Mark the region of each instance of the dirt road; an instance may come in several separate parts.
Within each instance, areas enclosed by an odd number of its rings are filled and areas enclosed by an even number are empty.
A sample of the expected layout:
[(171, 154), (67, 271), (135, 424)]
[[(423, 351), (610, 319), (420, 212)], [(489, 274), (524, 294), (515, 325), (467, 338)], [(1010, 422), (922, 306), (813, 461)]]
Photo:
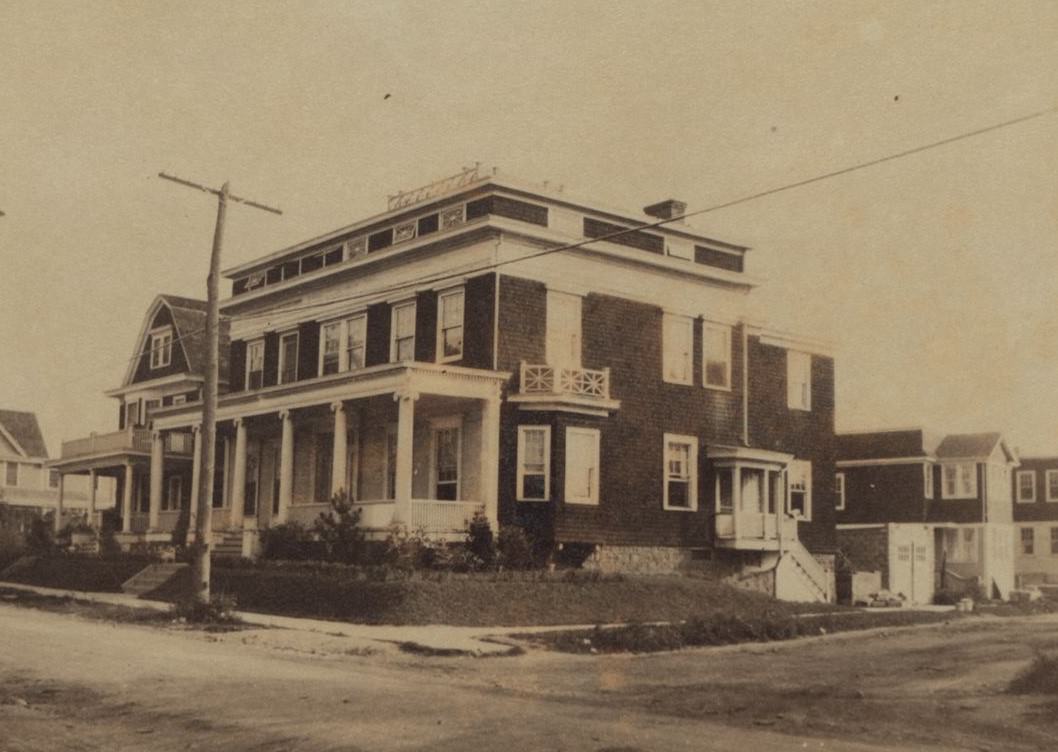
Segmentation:
[(420, 658), (381, 647), (374, 654), (334, 636), (258, 629), (221, 635), (106, 623), (0, 604), (0, 750), (371, 750), (591, 750), (598, 752), (649, 750), (914, 750), (927, 749), (1019, 750), (1058, 749), (1058, 724), (1053, 704), (1002, 694), (1006, 683), (1039, 649), (1058, 650), (1057, 620), (1013, 621), (740, 649), (703, 650), (652, 656), (568, 656), (539, 652), (504, 658)]

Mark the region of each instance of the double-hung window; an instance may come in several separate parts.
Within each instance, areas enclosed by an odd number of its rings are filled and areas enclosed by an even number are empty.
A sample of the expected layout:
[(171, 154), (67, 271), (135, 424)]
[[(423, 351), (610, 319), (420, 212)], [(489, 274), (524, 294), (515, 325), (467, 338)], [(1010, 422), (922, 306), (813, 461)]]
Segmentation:
[(800, 410), (811, 410), (811, 355), (804, 352), (787, 350), (787, 403), (789, 408)]
[(367, 325), (367, 317), (365, 313), (349, 318), (346, 322), (346, 369), (353, 370), (363, 368), (365, 364)]
[(1050, 469), (1045, 471), (1046, 501), (1051, 502), (1058, 502), (1058, 470), (1054, 469)]
[(836, 473), (835, 478), (835, 510), (842, 511), (846, 509), (846, 486), (845, 488), (846, 477), (845, 473)]
[(787, 503), (789, 514), (795, 517), (810, 522), (812, 515), (812, 469), (811, 462), (802, 460), (792, 460), (787, 469), (788, 488)]
[(125, 404), (125, 427), (130, 428), (140, 424), (139, 413), (139, 400), (131, 400)]
[(600, 433), (598, 429), (567, 427), (565, 439), (565, 489), (564, 498), (567, 503), (597, 505), (599, 501), (600, 445)]
[(173, 340), (171, 328), (167, 328), (152, 332), (150, 342), (150, 368), (153, 369), (163, 368), (171, 364), (172, 348)]
[(175, 511), (181, 509), (182, 505), (183, 489), (183, 478), (179, 475), (171, 475), (168, 480), (168, 487), (165, 502), (162, 507), (163, 511)]
[(731, 365), (732, 361), (731, 352), (731, 327), (705, 322), (703, 326), (703, 385), (710, 388), (725, 389), (731, 389)]
[(433, 468), (434, 498), (446, 501), (459, 500), (460, 482), (461, 431), (459, 420), (435, 422), (433, 429)]
[(340, 369), (341, 349), (341, 335), (342, 323), (337, 321), (323, 324), (321, 332), (321, 358), (320, 371), (321, 375), (328, 375), (338, 373)]
[(60, 473), (56, 470), (49, 470), (48, 479), (48, 484), (49, 488), (58, 488), (60, 483)]
[(927, 462), (923, 464), (924, 497), (926, 499), (934, 499), (934, 488), (933, 465)]
[(438, 325), (437, 358), (439, 362), (457, 360), (463, 356), (464, 323), (464, 307), (465, 297), (464, 290), (461, 288), (440, 293), (438, 297)]
[(950, 463), (942, 465), (942, 499), (958, 499), (975, 498), (977, 494), (977, 481), (976, 464), (972, 462), (965, 462), (961, 463)]
[(15, 462), (7, 462), (5, 470), (5, 486), (14, 487), (18, 486), (19, 480), (19, 463)]
[(1050, 527), (1050, 552), (1052, 556), (1058, 555), (1058, 527)]
[(681, 384), (693, 384), (692, 360), (693, 346), (693, 320), (688, 317), (665, 313), (663, 317), (663, 379), (667, 382)]
[(1022, 527), (1020, 530), (1021, 555), (1030, 556), (1034, 555), (1034, 527)]
[(1016, 474), (1017, 502), (1022, 503), (1036, 502), (1036, 473), (1032, 470), (1027, 471), (1018, 471)]
[(696, 437), (664, 434), (665, 458), (664, 474), (665, 480), (663, 506), (665, 510), (693, 511), (697, 510), (697, 458), (698, 442)]
[(546, 501), (550, 499), (550, 426), (519, 426), (517, 456), (518, 463), (517, 472), (517, 501)]
[(297, 380), (298, 362), (298, 331), (281, 334), (279, 342), (278, 384), (284, 384), (292, 383)]
[(415, 300), (395, 304), (392, 309), (391, 326), (391, 362), (410, 361), (414, 359), (415, 345), (415, 333), (416, 305)]
[(247, 389), (258, 389), (263, 386), (264, 364), (264, 356), (265, 344), (263, 339), (248, 342), (246, 354), (246, 379)]

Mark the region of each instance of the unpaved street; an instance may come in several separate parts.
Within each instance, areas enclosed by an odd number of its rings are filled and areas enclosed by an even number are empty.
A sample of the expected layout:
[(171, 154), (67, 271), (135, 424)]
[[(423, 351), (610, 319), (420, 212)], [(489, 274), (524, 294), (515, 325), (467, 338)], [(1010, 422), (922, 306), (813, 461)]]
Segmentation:
[(594, 750), (840, 750), (927, 749), (1020, 750), (1058, 748), (1058, 725), (1051, 700), (1009, 696), (1001, 690), (1037, 649), (1058, 650), (1056, 619), (980, 622), (942, 628), (647, 656), (568, 656), (532, 651), (522, 656), (483, 658), (416, 658), (381, 644), (375, 650), (332, 636), (272, 630), (251, 630), (220, 635), (96, 621), (4, 605), (0, 607), (0, 750), (498, 750)]

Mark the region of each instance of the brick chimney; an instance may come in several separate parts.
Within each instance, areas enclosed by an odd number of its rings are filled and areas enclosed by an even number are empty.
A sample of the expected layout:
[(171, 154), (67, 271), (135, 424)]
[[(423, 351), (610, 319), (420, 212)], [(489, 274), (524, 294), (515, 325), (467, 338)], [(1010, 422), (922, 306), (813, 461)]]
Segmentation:
[(650, 216), (660, 219), (672, 219), (683, 215), (686, 211), (687, 207), (686, 203), (675, 199), (669, 199), (643, 208), (644, 213)]

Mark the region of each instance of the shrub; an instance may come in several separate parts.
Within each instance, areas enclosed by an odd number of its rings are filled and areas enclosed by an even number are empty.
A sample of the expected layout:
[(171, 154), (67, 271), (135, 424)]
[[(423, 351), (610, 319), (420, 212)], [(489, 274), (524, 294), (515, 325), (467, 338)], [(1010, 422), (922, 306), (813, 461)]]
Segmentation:
[(192, 597), (183, 597), (172, 604), (171, 611), (173, 617), (194, 624), (234, 624), (240, 622), (235, 613), (236, 602), (233, 596), (222, 594), (214, 594), (207, 604)]
[(326, 560), (347, 563), (356, 563), (364, 558), (364, 533), (360, 527), (361, 511), (353, 507), (348, 495), (344, 491), (334, 495), (330, 500), (331, 509), (325, 513), (321, 513), (314, 523), (313, 531), (321, 544)]
[(48, 513), (44, 515), (35, 515), (30, 521), (30, 525), (25, 537), (26, 548), (31, 552), (38, 555), (51, 553), (55, 549), (56, 545), (53, 530), (53, 513)]
[(321, 559), (324, 553), (322, 544), (301, 524), (297, 522), (288, 522), (265, 529), (261, 534), (262, 548), (262, 557), (266, 559), (299, 561)]
[(390, 527), (385, 544), (383, 559), (384, 564), (406, 572), (424, 568), (433, 568), (445, 554), (441, 551), (443, 545), (431, 540), (422, 529), (411, 531), (403, 525), (394, 525)]
[(497, 546), (499, 554), (498, 560), (501, 566), (507, 569), (523, 570), (535, 568), (538, 564), (535, 542), (523, 527), (515, 525), (508, 525), (500, 529)]
[(469, 522), (466, 530), (465, 547), (468, 552), (482, 562), (483, 567), (491, 567), (496, 559), (496, 544), (489, 520), (482, 512), (478, 511)]

